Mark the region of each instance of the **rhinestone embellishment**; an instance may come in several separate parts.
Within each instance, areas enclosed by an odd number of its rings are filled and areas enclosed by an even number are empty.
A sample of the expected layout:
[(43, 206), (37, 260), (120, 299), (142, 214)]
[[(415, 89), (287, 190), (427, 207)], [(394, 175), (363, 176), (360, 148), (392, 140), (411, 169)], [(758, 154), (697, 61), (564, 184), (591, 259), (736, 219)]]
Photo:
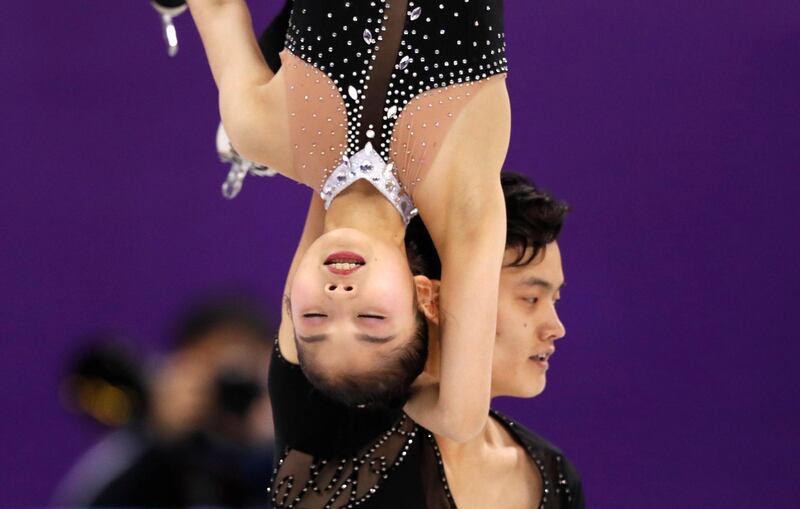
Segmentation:
[(243, 181), (248, 174), (260, 176), (273, 176), (277, 174), (277, 171), (251, 161), (242, 157), (235, 149), (231, 143), (221, 123), (218, 128), (216, 141), (218, 154), (221, 162), (229, 164), (230, 168), (226, 178), (221, 187), (222, 195), (228, 199), (233, 199), (239, 194), (243, 186)]
[(398, 69), (402, 70), (406, 69), (411, 61), (410, 57), (406, 55), (402, 58), (398, 64)]
[(372, 33), (369, 29), (365, 29), (363, 33), (363, 37), (364, 41), (368, 44), (373, 44), (376, 42), (372, 35)]
[(402, 187), (394, 174), (392, 164), (387, 164), (383, 159), (374, 149), (371, 143), (367, 142), (364, 148), (349, 158), (344, 158), (340, 164), (331, 174), (325, 182), (320, 196), (325, 202), (325, 209), (329, 208), (334, 198), (345, 189), (358, 180), (363, 179), (369, 182), (390, 201), (400, 214), (406, 225), (418, 212), (408, 194), (403, 191)]
[(354, 86), (350, 85), (348, 88), (348, 95), (355, 101), (357, 101), (359, 96), (358, 91)]

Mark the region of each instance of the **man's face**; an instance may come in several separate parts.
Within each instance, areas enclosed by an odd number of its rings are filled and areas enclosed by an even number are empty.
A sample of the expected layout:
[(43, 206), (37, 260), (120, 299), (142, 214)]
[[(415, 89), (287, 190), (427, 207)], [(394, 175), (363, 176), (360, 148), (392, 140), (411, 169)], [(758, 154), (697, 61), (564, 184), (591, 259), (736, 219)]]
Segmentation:
[(506, 251), (501, 272), (498, 305), (497, 334), (494, 350), (492, 380), (492, 396), (534, 397), (544, 391), (550, 356), (555, 350), (555, 341), (565, 336), (565, 329), (558, 316), (556, 306), (564, 281), (560, 250), (557, 242), (551, 242), (529, 264), (517, 267), (508, 266), (517, 258), (518, 249), (510, 249)]

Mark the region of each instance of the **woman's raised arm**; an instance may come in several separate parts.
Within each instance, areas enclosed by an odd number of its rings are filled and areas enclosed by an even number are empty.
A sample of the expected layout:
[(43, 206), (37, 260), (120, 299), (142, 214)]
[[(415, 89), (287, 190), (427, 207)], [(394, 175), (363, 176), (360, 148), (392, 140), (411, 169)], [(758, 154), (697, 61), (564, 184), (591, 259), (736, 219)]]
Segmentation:
[(190, 11), (200, 34), (214, 79), (221, 93), (229, 87), (244, 89), (267, 84), (274, 75), (266, 64), (255, 37), (249, 10), (244, 0), (188, 0)]
[(248, 159), (270, 167), (291, 178), (292, 162), (289, 144), (288, 123), (283, 86), (273, 81), (274, 74), (266, 63), (255, 36), (249, 11), (244, 0), (188, 0), (189, 8), (201, 37), (213, 76), (219, 91), (219, 105), (221, 118), (232, 144), (241, 155)]

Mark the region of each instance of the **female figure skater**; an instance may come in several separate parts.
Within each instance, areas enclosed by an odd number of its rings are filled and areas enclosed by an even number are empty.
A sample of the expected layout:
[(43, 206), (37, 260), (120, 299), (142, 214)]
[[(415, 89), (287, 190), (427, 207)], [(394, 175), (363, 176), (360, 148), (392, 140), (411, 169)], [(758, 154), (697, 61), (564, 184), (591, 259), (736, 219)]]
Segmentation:
[[(455, 508), (484, 507), (582, 508), (584, 504), (580, 481), (574, 469), (560, 451), (535, 434), (494, 411), (477, 436), (462, 443), (425, 428), (397, 408), (351, 408), (317, 391), (296, 363), (280, 353), (295, 349), (290, 335), (281, 335), (273, 355), (270, 385), (279, 450), (286, 450), (271, 481), (274, 506), (279, 507)], [(565, 210), (563, 205), (537, 190), (521, 176), (505, 175), (502, 179), (508, 217), (508, 234), (502, 270), (490, 394), (532, 398), (543, 390), (548, 360), (554, 350), (554, 341), (565, 334), (554, 307), (563, 278), (557, 238)], [(415, 391), (440, 383), (442, 350), (440, 310), (435, 299), (425, 299), (422, 306), (431, 324), (430, 353), (424, 374), (416, 380)], [(438, 279), (442, 268), (435, 249), (417, 219), (407, 238), (413, 271)], [(306, 250), (323, 228), (324, 218), (320, 202), (313, 201), (288, 282)], [(262, 38), (262, 48), (271, 64), (280, 38)], [(436, 281), (430, 281), (431, 293), (435, 293)], [(284, 327), (291, 319), (284, 314)]]
[[(310, 205), (309, 221), (286, 286), (287, 302), (279, 338), (283, 358), (299, 363), (314, 386), (339, 401), (363, 407), (406, 401), (405, 412), (415, 421), (435, 433), (459, 441), (471, 439), (484, 428), (488, 414), (497, 289), (505, 235), (504, 203), (498, 175), (508, 147), (510, 115), (506, 85), (501, 0), (468, 0), (448, 4), (405, 0), (296, 1), (290, 17), (280, 72), (274, 75), (263, 61), (244, 0), (189, 0), (190, 9), (200, 32), (219, 91), (222, 120), (232, 143), (243, 157), (269, 167), (320, 192)], [(441, 287), (410, 271), (403, 242), (406, 224), (419, 210), (443, 263)], [(424, 312), (428, 312), (437, 305), (442, 340), (438, 383), (425, 386), (408, 397), (408, 389), (425, 364)]]

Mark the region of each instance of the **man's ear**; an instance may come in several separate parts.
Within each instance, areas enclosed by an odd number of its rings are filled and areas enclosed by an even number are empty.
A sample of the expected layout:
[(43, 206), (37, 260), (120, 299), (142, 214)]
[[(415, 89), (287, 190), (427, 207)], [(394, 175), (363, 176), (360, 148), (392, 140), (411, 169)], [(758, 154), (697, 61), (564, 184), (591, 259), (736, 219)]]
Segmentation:
[(423, 275), (418, 275), (413, 278), (415, 283), (418, 306), (428, 320), (437, 325), (439, 324), (439, 295), (440, 281), (436, 280), (432, 280)]

